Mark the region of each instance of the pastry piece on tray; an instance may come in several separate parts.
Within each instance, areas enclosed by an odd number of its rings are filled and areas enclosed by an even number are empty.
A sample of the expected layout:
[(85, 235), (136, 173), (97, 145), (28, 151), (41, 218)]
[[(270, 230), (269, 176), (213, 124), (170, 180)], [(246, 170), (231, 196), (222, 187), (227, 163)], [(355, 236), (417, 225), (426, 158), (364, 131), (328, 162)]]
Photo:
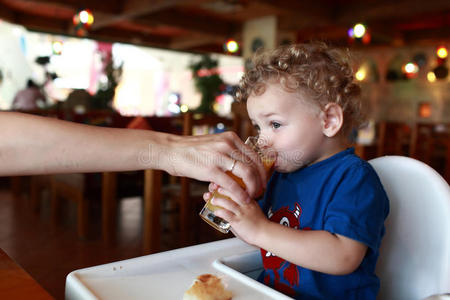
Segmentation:
[(232, 293), (225, 289), (221, 279), (214, 275), (210, 274), (203, 274), (198, 276), (190, 288), (186, 291), (184, 295), (183, 300), (232, 300)]

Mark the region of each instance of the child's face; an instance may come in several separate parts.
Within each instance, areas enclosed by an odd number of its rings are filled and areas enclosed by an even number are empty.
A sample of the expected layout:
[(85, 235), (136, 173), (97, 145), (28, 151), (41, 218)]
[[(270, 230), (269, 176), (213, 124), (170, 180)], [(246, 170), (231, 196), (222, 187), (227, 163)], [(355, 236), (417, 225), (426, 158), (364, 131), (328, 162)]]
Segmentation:
[(249, 116), (259, 133), (260, 140), (271, 148), (277, 152), (277, 159), (275, 163), (275, 170), (282, 172), (291, 172), (322, 159), (324, 155), (323, 147), (326, 142), (326, 137), (322, 131), (322, 117), (321, 110), (308, 102), (298, 93), (290, 93), (286, 91), (278, 84), (268, 84), (264, 93), (258, 96), (252, 95), (247, 99), (247, 107)]

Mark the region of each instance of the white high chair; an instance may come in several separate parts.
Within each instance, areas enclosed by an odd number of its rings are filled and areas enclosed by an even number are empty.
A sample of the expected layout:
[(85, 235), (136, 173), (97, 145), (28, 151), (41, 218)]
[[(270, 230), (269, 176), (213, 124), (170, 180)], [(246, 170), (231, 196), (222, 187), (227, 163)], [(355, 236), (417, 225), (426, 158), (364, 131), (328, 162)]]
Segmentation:
[[(378, 174), (389, 197), (391, 210), (386, 223), (386, 234), (382, 242), (376, 273), (381, 279), (381, 289), (378, 299), (387, 300), (449, 300), (450, 284), (450, 187), (432, 168), (414, 159), (397, 156), (384, 156), (370, 161)], [(233, 238), (131, 259), (74, 271), (66, 277), (66, 299), (113, 299), (148, 299), (148, 295), (155, 295), (159, 299), (181, 299), (184, 292), (198, 274), (211, 273), (226, 277), (230, 288), (242, 299), (291, 299), (255, 280), (262, 269), (262, 262), (259, 249)], [(167, 289), (167, 280), (178, 282)]]
[(368, 161), (378, 174), (390, 200), (390, 213), (386, 221), (386, 234), (383, 239), (376, 271), (381, 281), (381, 287), (378, 299), (412, 300), (419, 299), (448, 299), (450, 291), (450, 188), (446, 181), (434, 170), (426, 164), (411, 158), (399, 156), (385, 156)]

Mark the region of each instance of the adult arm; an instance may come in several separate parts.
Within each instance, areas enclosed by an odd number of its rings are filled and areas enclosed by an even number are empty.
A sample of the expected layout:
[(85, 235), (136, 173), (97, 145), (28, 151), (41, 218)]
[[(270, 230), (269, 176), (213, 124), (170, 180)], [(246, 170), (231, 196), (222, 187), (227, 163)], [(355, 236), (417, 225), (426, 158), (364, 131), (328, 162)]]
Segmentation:
[[(217, 135), (193, 136), (180, 136), (152, 131), (98, 127), (25, 114), (12, 112), (1, 112), (0, 118), (0, 176), (86, 172), (119, 171), (146, 169), (157, 169), (164, 170), (173, 175), (191, 177), (198, 180), (214, 182), (232, 191), (239, 200), (244, 201), (260, 192), (265, 181), (264, 170), (256, 155), (248, 150), (236, 134), (230, 132)], [(246, 192), (224, 172), (233, 164), (233, 159), (239, 159), (232, 172), (243, 179), (247, 186)]]

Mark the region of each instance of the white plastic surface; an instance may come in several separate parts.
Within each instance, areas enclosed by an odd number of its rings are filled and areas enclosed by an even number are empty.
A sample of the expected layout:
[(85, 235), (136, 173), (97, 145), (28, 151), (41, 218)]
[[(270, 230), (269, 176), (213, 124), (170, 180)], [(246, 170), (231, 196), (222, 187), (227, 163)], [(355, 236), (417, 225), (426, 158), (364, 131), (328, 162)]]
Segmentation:
[(386, 234), (383, 240), (376, 271), (381, 281), (381, 289), (378, 299), (414, 300), (424, 299), (432, 295), (450, 293), (450, 187), (442, 177), (428, 165), (410, 158), (398, 156), (385, 156), (369, 161), (379, 176), (390, 200), (390, 213), (386, 222)]
[(244, 282), (251, 287), (272, 298), (282, 300), (293, 299), (281, 293), (280, 293), (265, 285), (257, 281), (256, 279), (263, 269), (262, 260), (259, 249), (252, 251), (233, 255), (215, 260), (213, 266), (217, 269), (239, 281)]
[[(184, 292), (189, 288), (196, 277), (201, 274), (208, 273), (214, 274), (222, 278), (233, 295), (233, 300), (246, 299), (283, 299), (283, 295), (276, 291), (265, 286), (246, 276), (235, 276), (236, 271), (230, 270), (215, 261), (223, 258), (245, 256), (250, 252), (255, 252), (256, 248), (234, 238), (215, 242), (198, 245), (117, 262), (73, 271), (66, 277), (66, 299), (106, 299), (110, 300), (121, 299), (182, 299)], [(239, 263), (233, 267), (241, 268)], [(240, 260), (245, 264), (246, 259)]]

